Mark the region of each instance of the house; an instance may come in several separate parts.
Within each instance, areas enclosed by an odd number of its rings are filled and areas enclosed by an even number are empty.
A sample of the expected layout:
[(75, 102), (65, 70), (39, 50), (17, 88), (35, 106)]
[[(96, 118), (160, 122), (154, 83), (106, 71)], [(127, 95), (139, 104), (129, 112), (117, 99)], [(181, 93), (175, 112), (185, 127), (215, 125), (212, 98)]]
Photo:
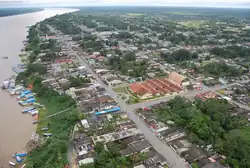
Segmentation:
[(137, 95), (140, 99), (145, 99), (154, 97), (153, 96), (153, 94), (148, 90), (141, 85), (142, 84), (137, 83), (133, 83), (129, 85), (130, 90)]
[(90, 158), (86, 158), (82, 160), (78, 161), (78, 163), (81, 167), (81, 165), (94, 163), (94, 158), (92, 157)]
[(125, 149), (120, 151), (121, 155), (126, 155), (124, 156), (130, 155), (141, 152), (148, 150), (150, 147), (151, 149), (151, 147), (150, 143), (146, 140), (143, 140), (139, 142), (132, 142), (129, 146), (129, 147)]
[(85, 119), (81, 120), (81, 123), (83, 127), (87, 129), (88, 128), (90, 128), (90, 126), (87, 120), (88, 119)]
[(154, 96), (158, 96), (160, 95), (164, 96), (178, 93), (182, 91), (182, 88), (179, 86), (173, 83), (169, 80), (166, 78), (157, 78), (155, 79), (149, 79), (141, 83), (133, 83), (129, 85), (131, 91), (136, 94), (139, 98), (144, 99), (150, 98)]
[(114, 77), (105, 78), (105, 83), (106, 81), (108, 85), (111, 86), (115, 86), (123, 84), (123, 83), (118, 77), (112, 76)]
[(174, 71), (169, 73), (169, 77), (168, 77), (170, 81), (171, 81), (179, 86), (182, 86), (182, 83), (185, 78), (185, 77), (181, 75)]

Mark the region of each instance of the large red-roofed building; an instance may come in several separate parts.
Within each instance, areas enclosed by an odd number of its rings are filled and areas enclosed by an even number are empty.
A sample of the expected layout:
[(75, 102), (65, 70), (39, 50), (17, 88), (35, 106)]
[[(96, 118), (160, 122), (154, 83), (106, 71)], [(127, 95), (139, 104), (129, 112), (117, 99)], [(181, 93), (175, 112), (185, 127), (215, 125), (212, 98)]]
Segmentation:
[(135, 94), (141, 99), (146, 99), (151, 98), (154, 96), (163, 96), (170, 95), (172, 94), (181, 92), (183, 90), (182, 87), (175, 83), (170, 81), (168, 78), (159, 78), (157, 79), (150, 79), (145, 81), (141, 83), (133, 83), (129, 85), (130, 90)]

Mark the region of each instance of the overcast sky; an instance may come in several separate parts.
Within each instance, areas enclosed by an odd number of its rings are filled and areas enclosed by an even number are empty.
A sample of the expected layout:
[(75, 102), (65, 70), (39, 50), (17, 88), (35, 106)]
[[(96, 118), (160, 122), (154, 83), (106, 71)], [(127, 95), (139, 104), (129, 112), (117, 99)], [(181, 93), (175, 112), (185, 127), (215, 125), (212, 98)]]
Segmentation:
[(223, 7), (250, 8), (250, 0), (0, 0), (1, 5), (2, 3), (7, 4), (5, 3), (12, 4), (21, 4), (19, 3), (26, 4), (55, 4), (59, 4), (63, 6), (66, 5), (73, 5), (94, 6), (145, 6), (195, 6), (200, 7), (198, 6), (207, 7)]

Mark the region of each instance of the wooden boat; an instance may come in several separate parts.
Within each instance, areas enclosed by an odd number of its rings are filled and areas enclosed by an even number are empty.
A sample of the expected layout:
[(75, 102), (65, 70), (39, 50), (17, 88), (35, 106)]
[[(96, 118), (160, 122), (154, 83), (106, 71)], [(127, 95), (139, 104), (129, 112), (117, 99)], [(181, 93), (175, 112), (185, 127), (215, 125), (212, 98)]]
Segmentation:
[(46, 127), (42, 128), (41, 127), (41, 131), (47, 131), (49, 129)]
[(37, 109), (33, 106), (25, 108), (22, 110), (22, 113), (29, 113), (31, 111)]
[(17, 163), (21, 163), (23, 160), (20, 156), (16, 156), (15, 158)]
[(17, 165), (13, 162), (9, 162), (9, 165), (13, 166)]
[(52, 133), (45, 133), (42, 135), (50, 137), (51, 135), (52, 137)]
[(37, 114), (38, 114), (38, 110), (33, 110), (35, 111), (31, 111), (30, 114), (33, 116)]
[(28, 154), (25, 152), (22, 152), (18, 153), (13, 154), (12, 158), (13, 156), (13, 158), (17, 156), (22, 157), (26, 157)]

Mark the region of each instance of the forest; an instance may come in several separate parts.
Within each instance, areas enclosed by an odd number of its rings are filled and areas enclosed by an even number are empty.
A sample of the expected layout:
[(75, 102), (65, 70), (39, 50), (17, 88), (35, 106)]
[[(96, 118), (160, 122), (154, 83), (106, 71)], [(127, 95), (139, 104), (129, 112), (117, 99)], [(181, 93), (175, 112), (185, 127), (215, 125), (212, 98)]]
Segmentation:
[(41, 8), (3, 8), (1, 9), (0, 10), (0, 17), (2, 17), (16, 15), (22, 14), (36, 12), (44, 10)]
[(247, 119), (243, 117), (232, 115), (232, 112), (234, 112), (235, 108), (225, 100), (209, 99), (203, 102), (199, 100), (192, 102), (181, 97), (177, 97), (172, 99), (166, 103), (162, 103), (160, 108), (153, 108), (153, 112), (158, 116), (159, 120), (166, 123), (170, 120), (174, 121), (178, 127), (185, 128), (187, 131), (190, 142), (194, 143), (198, 145), (207, 145), (212, 144), (215, 151), (226, 156), (225, 164), (228, 164), (235, 168), (250, 168), (250, 128)]

